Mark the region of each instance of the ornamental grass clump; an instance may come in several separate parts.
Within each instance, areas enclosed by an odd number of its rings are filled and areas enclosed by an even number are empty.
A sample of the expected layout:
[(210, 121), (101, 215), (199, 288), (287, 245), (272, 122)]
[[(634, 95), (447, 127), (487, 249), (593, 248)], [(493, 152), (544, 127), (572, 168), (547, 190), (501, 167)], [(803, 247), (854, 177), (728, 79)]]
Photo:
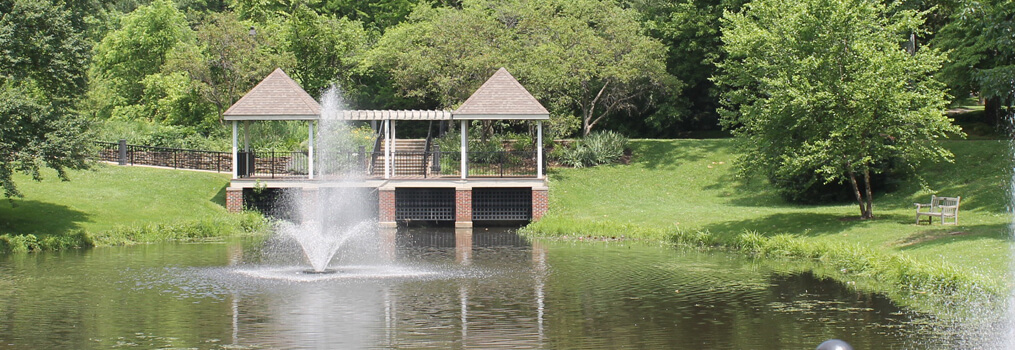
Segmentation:
[(551, 154), (551, 158), (563, 165), (578, 168), (595, 166), (617, 162), (623, 156), (628, 142), (627, 138), (620, 134), (612, 131), (606, 131), (593, 133), (568, 145), (562, 145), (556, 149)]

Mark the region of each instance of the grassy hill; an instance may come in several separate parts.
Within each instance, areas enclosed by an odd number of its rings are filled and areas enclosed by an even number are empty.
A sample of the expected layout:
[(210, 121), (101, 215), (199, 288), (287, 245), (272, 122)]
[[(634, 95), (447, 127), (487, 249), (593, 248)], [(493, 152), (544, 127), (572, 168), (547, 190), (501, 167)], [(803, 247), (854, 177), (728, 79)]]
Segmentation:
[[(801, 250), (787, 254), (829, 261), (832, 250), (866, 251), (878, 256), (874, 260), (911, 260), (922, 266), (945, 267), (953, 274), (982, 276), (993, 284), (1004, 284), (1011, 253), (1008, 225), (1013, 217), (1007, 211), (1012, 164), (1008, 142), (995, 140), (943, 142), (955, 155), (955, 163), (924, 164), (918, 171), (926, 183), (910, 178), (892, 192), (875, 196), (875, 220), (855, 220), (859, 215), (858, 206), (852, 202), (818, 205), (793, 204), (782, 200), (762, 178), (747, 180), (737, 177), (732, 139), (716, 140), (637, 140), (632, 142), (633, 154), (630, 164), (580, 169), (557, 169), (550, 173), (550, 210), (541, 221), (531, 224), (526, 230), (536, 235), (555, 236), (637, 237), (686, 241), (691, 237), (705, 236), (700, 243), (752, 250)], [(928, 203), (931, 194), (962, 197), (959, 225), (915, 224), (915, 202)], [(845, 266), (873, 264), (866, 262), (848, 262)], [(868, 259), (845, 252), (849, 259)]]
[(74, 246), (109, 245), (179, 239), (190, 239), (231, 234), (255, 228), (259, 219), (254, 214), (229, 214), (224, 207), (224, 192), (229, 180), (229, 174), (222, 174), (138, 167), (122, 167), (98, 163), (92, 170), (70, 172), (71, 181), (60, 181), (53, 170), (44, 171), (44, 180), (38, 183), (23, 175), (16, 175), (15, 180), (25, 197), (11, 201), (0, 201), (0, 252), (7, 250), (35, 250), (56, 249)]

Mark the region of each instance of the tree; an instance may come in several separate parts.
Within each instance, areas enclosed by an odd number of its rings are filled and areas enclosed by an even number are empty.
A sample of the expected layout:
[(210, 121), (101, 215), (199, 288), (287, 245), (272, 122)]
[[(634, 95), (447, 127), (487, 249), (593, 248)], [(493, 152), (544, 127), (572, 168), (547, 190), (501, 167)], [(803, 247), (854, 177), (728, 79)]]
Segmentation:
[(745, 171), (764, 174), (777, 185), (802, 175), (813, 174), (826, 183), (849, 183), (863, 219), (873, 219), (872, 174), (882, 172), (884, 163), (893, 162), (901, 166), (913, 167), (925, 159), (949, 160), (951, 154), (933, 141), (950, 133), (962, 133), (943, 113), (946, 103), (943, 85), (932, 77), (943, 61), (943, 55), (928, 46), (911, 55), (904, 48), (908, 33), (917, 30), (923, 19), (916, 11), (897, 11), (892, 7), (870, 0), (806, 0), (795, 2), (776, 0), (759, 0), (746, 5), (742, 12), (724, 15), (722, 39), (727, 56), (714, 80), (727, 91), (723, 95), (724, 108), (721, 112), (724, 125), (738, 136), (745, 151), (742, 161)]
[(418, 0), (398, 0), (376, 1), (341, 0), (324, 0), (320, 10), (321, 14), (330, 14), (356, 21), (362, 22), (364, 26), (378, 32), (382, 32), (387, 28), (391, 27), (403, 21), (419, 2)]
[(933, 42), (950, 51), (950, 60), (945, 64), (942, 75), (956, 97), (964, 97), (971, 93), (976, 93), (986, 100), (985, 116), (988, 122), (998, 125), (1006, 121), (1001, 116), (1003, 109), (1010, 109), (1015, 101), (1015, 56), (1015, 39), (1012, 35), (1015, 30), (1015, 2), (1002, 0), (968, 1), (962, 9), (954, 13), (951, 22), (945, 26)]
[(60, 178), (67, 181), (66, 169), (86, 169), (87, 148), (84, 122), (74, 114), (71, 107), (84, 88), (84, 70), (89, 48), (73, 24), (71, 12), (47, 0), (0, 0), (0, 183), (7, 198), (22, 197), (12, 177), (16, 171), (31, 175), (36, 180), (41, 180), (41, 167), (55, 168)]
[(366, 50), (367, 35), (360, 22), (320, 15), (308, 7), (300, 6), (285, 20), (281, 30), (281, 49), (297, 58), (289, 72), (291, 76), (301, 84), (311, 94), (322, 92), (330, 85), (337, 83), (347, 89), (355, 89), (355, 85), (350, 83), (353, 69), (359, 63), (357, 56)]
[(647, 116), (642, 126), (644, 134), (671, 137), (684, 130), (713, 130), (721, 128), (716, 110), (720, 106), (718, 92), (710, 78), (716, 70), (715, 61), (721, 56), (720, 21), (724, 11), (737, 11), (745, 0), (633, 0), (630, 5), (641, 13), (650, 36), (659, 40), (668, 48), (666, 55), (666, 69), (670, 74), (686, 83), (686, 87), (657, 104), (659, 108)]
[(278, 53), (272, 39), (263, 29), (259, 34), (253, 22), (239, 20), (235, 14), (231, 12), (209, 14), (196, 28), (197, 45), (185, 45), (168, 54), (164, 70), (168, 74), (185, 71), (201, 96), (213, 105), (219, 117), (246, 92), (275, 68), (291, 66), (292, 56)]
[(598, 124), (607, 118), (634, 111), (638, 102), (654, 101), (644, 96), (666, 93), (680, 87), (681, 83), (665, 72), (664, 60), (665, 46), (646, 36), (638, 21), (637, 12), (621, 8), (613, 1), (514, 0), (510, 1), (464, 0), (461, 9), (420, 6), (410, 15), (408, 21), (388, 30), (369, 54), (362, 69), (387, 76), (402, 96), (432, 101), (434, 107), (449, 108), (461, 102), (500, 66), (505, 66), (539, 99), (550, 109), (556, 122), (576, 112), (581, 121), (582, 133), (587, 135)]
[(113, 115), (115, 108), (139, 104), (144, 97), (145, 86), (144, 81), (147, 76), (161, 72), (168, 54), (179, 49), (185, 50), (181, 45), (194, 45), (194, 33), (187, 25), (184, 15), (168, 0), (158, 0), (147, 6), (140, 7), (122, 19), (120, 28), (108, 33), (96, 46), (90, 72), (92, 82), (89, 93), (92, 106), (99, 116), (108, 118)]

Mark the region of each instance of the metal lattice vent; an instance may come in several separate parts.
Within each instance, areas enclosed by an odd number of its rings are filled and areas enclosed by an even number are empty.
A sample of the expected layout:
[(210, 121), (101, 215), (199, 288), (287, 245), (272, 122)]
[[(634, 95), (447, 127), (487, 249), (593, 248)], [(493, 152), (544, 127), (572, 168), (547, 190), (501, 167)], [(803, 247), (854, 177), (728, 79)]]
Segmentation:
[(395, 220), (455, 221), (455, 188), (397, 188), (395, 191)]
[(244, 188), (242, 192), (244, 207), (249, 210), (255, 210), (270, 218), (291, 221), (295, 221), (298, 216), (290, 206), (286, 205), (292, 197), (301, 195), (301, 189), (273, 188), (266, 188), (260, 189), (248, 188)]
[(472, 192), (473, 216), (473, 220), (531, 220), (532, 214), (532, 192), (531, 188), (474, 188)]

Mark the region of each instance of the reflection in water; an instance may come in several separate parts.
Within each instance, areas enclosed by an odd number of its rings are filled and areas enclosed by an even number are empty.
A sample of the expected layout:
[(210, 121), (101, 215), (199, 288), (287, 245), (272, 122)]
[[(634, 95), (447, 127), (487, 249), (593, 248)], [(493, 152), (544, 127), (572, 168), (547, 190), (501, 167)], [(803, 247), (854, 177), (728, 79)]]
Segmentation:
[(400, 231), (380, 238), (391, 246), (377, 250), (377, 269), (397, 268), (433, 272), (356, 278), (329, 278), (307, 281), (252, 277), (239, 272), (264, 268), (260, 242), (147, 246), (3, 257), (0, 268), (0, 348), (23, 349), (51, 348), (170, 347), (215, 348), (433, 348), (732, 349), (769, 349), (812, 348), (827, 338), (843, 338), (859, 348), (925, 349), (950, 347), (949, 340), (926, 319), (898, 309), (882, 298), (853, 292), (834, 283), (722, 254), (676, 251), (671, 248), (631, 243), (529, 243), (511, 232), (479, 229), (472, 231)]

